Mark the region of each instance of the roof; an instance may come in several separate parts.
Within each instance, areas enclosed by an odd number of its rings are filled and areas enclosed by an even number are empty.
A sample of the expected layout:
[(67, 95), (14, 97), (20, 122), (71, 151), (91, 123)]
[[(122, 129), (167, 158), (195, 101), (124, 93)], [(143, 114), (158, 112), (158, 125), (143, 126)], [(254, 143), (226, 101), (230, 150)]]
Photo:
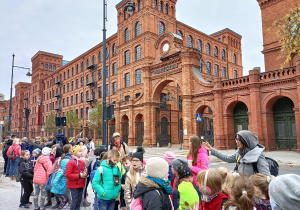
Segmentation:
[(241, 35), (228, 28), (225, 28), (225, 29), (218, 31), (210, 35), (211, 36), (215, 35), (228, 30), (229, 31), (241, 37), (243, 37)]
[(121, 0), (117, 5), (116, 3), (116, 7), (117, 7), (125, 1), (127, 0)]
[(37, 54), (41, 52), (44, 53), (50, 54), (63, 57), (63, 56), (58, 54), (46, 52), (45, 51), (41, 51), (39, 50), (32, 58), (36, 56)]

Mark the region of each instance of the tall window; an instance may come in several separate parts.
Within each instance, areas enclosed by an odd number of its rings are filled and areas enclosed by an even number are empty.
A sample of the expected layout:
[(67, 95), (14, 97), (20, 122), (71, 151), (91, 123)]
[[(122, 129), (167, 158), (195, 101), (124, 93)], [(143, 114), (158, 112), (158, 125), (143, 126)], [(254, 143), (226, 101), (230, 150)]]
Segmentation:
[(141, 84), (141, 69), (137, 70), (136, 71), (136, 85), (137, 85)]
[(139, 0), (138, 3), (138, 9), (140, 12), (141, 8), (141, 1)]
[(92, 64), (95, 65), (95, 56), (93, 56), (92, 59)]
[(157, 9), (157, 0), (154, 0), (154, 8)]
[(49, 70), (52, 70), (52, 65), (49, 65)]
[[(66, 79), (66, 73), (64, 71), (63, 75), (65, 81)], [(49, 85), (48, 86), (49, 88)]]
[(141, 58), (141, 46), (139, 46), (141, 45), (137, 46), (135, 50), (136, 52), (136, 61), (140, 60)]
[(82, 91), (81, 96), (81, 104), (84, 100), (84, 93)]
[(114, 57), (117, 53), (117, 47), (115, 43), (113, 46), (113, 55)]
[(179, 29), (177, 33), (182, 39), (183, 37), (183, 35), (181, 31)]
[(67, 97), (67, 106), (69, 106), (69, 97)]
[(125, 52), (125, 65), (128, 65), (130, 62), (130, 51), (129, 50)]
[(99, 52), (99, 63), (103, 62), (102, 61), (102, 54), (103, 53)]
[(199, 38), (197, 42), (197, 47), (200, 52), (202, 52), (202, 42)]
[(70, 77), (70, 71), (69, 69), (67, 73), (68, 77), (69, 79)]
[(226, 78), (226, 67), (223, 67), (222, 72), (223, 79), (224, 78)]
[(56, 70), (56, 66), (54, 64), (53, 66), (53, 70)]
[(81, 115), (80, 113), (82, 119), (84, 116), (83, 108), (80, 109)]
[(237, 72), (238, 71), (234, 70), (234, 78), (237, 78)]
[(87, 85), (90, 81), (89, 80), (89, 75), (86, 75), (86, 83)]
[(125, 87), (130, 87), (130, 73), (126, 73), (125, 76)]
[(160, 5), (160, 11), (163, 12), (163, 2), (161, 0)]
[(200, 63), (200, 72), (203, 72), (203, 62), (201, 58)]
[(74, 67), (72, 67), (72, 76), (74, 76)]
[(223, 48), (222, 53), (222, 60), (226, 60), (225, 55), (225, 50)]
[(79, 80), (77, 78), (76, 83), (76, 89), (80, 88), (79, 87)]
[(106, 59), (110, 58), (109, 57), (109, 48), (107, 46), (106, 51)]
[(124, 10), (124, 20), (126, 20), (126, 16), (127, 14), (126, 10)]
[(80, 73), (79, 72), (79, 65), (77, 63), (76, 68), (76, 74)]
[(215, 68), (215, 76), (219, 76), (219, 67), (216, 63)]
[(165, 11), (168, 16), (168, 4), (166, 4)]
[(102, 87), (99, 87), (98, 92), (99, 96), (98, 94), (99, 98), (102, 98)]
[(74, 102), (73, 98), (75, 97), (71, 96), (71, 105), (75, 104), (74, 103)]
[(84, 71), (84, 62), (82, 62), (81, 65), (81, 71)]
[[(63, 107), (65, 107), (65, 99), (63, 99)], [(48, 104), (47, 107), (48, 109)], [(47, 109), (47, 111), (48, 111), (48, 110)]]
[(206, 51), (207, 55), (211, 55), (210, 50), (210, 44), (208, 42), (206, 46)]
[(109, 96), (109, 85), (107, 83), (106, 88), (106, 95)]
[(70, 91), (70, 87), (68, 86), (70, 86), (68, 82), (67, 87), (67, 92), (69, 92)]
[(106, 66), (106, 76), (108, 79), (110, 74), (109, 70), (109, 66)]
[(81, 87), (85, 86), (84, 85), (84, 77), (81, 77)]
[(87, 68), (89, 65), (89, 59), (87, 59), (86, 64)]
[(192, 49), (193, 45), (193, 40), (192, 36), (189, 35), (188, 38), (188, 47), (191, 47)]
[(214, 51), (214, 55), (217, 59), (218, 57), (218, 49), (215, 45)]
[(95, 70), (92, 74), (92, 79), (94, 83), (96, 80), (96, 73)]
[(74, 89), (74, 81), (72, 81), (71, 86), (72, 92)]
[(45, 65), (45, 69), (48, 69), (48, 65), (46, 63)]
[(140, 22), (137, 22), (135, 28), (135, 37), (140, 36), (141, 32), (141, 29), (140, 24), (141, 26)]
[(233, 57), (233, 63), (236, 64), (237, 63), (236, 54), (234, 54)]
[(160, 35), (165, 32), (165, 26), (163, 22), (159, 22), (159, 35)]
[(115, 81), (113, 84), (113, 94), (117, 94), (117, 83)]
[(99, 80), (103, 79), (102, 78), (102, 69), (99, 69)]
[(117, 63), (114, 63), (113, 66), (113, 75), (116, 75), (117, 73)]
[(89, 91), (86, 91), (86, 100), (89, 100)]
[(92, 92), (92, 99), (95, 99), (95, 94), (96, 92), (95, 91), (97, 90), (93, 89)]
[(211, 63), (209, 61), (207, 64), (207, 74), (211, 74)]
[(125, 42), (128, 42), (130, 38), (129, 34), (129, 30), (127, 27), (125, 30)]

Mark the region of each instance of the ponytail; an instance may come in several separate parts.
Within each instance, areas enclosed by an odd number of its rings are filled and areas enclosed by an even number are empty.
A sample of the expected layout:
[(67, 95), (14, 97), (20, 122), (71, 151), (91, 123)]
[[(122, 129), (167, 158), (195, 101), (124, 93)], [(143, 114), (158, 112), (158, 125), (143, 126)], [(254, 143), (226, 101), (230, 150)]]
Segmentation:
[(240, 204), (240, 208), (243, 210), (253, 210), (254, 202), (251, 200), (249, 198), (246, 192), (245, 194), (241, 194), (243, 195), (239, 198), (238, 203)]

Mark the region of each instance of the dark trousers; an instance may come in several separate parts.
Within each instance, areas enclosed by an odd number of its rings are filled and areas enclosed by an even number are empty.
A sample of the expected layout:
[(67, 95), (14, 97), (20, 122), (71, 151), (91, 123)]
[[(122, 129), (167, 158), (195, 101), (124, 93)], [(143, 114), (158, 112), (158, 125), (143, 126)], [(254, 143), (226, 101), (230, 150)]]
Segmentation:
[(85, 184), (86, 182), (85, 186), (84, 195), (84, 200), (87, 196), (87, 189), (90, 181), (90, 177), (88, 177), (87, 176), (86, 180)]
[(29, 203), (29, 200), (30, 196), (33, 191), (33, 183), (32, 185), (31, 181), (23, 180), (19, 181), (21, 182), (21, 185), (24, 191), (23, 195), (21, 197), (21, 205), (24, 205)]
[(10, 161), (11, 160), (7, 159), (7, 163), (6, 172), (7, 177), (8, 176), (10, 171)]
[(106, 200), (98, 199), (98, 210), (114, 210), (115, 206), (115, 202), (114, 198), (113, 200)]
[(68, 197), (64, 194), (65, 195), (58, 194), (60, 195), (56, 194), (59, 198), (60, 200), (60, 205), (58, 209), (60, 210), (63, 209), (63, 208), (68, 202), (69, 201)]
[(6, 175), (8, 163), (8, 161), (9, 163), (8, 158), (4, 158), (5, 163), (4, 164), (4, 174)]
[(80, 208), (80, 206), (82, 199), (83, 188), (78, 188), (80, 189), (70, 189), (71, 193), (72, 201), (70, 208), (72, 210), (79, 210)]

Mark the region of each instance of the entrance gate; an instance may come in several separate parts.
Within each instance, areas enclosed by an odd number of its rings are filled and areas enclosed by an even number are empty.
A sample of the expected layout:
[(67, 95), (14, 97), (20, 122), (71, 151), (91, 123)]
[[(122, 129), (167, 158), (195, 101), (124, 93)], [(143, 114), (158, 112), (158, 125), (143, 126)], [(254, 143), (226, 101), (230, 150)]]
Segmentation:
[(201, 137), (199, 138), (204, 137), (204, 141), (206, 141), (212, 146), (214, 146), (214, 132), (213, 123), (213, 119), (207, 117), (203, 117), (202, 120), (202, 122), (198, 122), (198, 136)]
[(136, 124), (136, 128), (137, 136), (136, 135), (137, 142), (137, 146), (143, 146), (144, 129), (144, 122), (140, 122)]
[(236, 133), (242, 130), (249, 130), (249, 125), (248, 110), (247, 106), (243, 102), (239, 102), (235, 107), (233, 112), (234, 118), (234, 132)]
[(123, 143), (124, 141), (127, 145), (128, 144), (128, 140), (129, 130), (129, 123), (127, 122), (125, 123), (123, 123), (122, 126), (122, 137)]

